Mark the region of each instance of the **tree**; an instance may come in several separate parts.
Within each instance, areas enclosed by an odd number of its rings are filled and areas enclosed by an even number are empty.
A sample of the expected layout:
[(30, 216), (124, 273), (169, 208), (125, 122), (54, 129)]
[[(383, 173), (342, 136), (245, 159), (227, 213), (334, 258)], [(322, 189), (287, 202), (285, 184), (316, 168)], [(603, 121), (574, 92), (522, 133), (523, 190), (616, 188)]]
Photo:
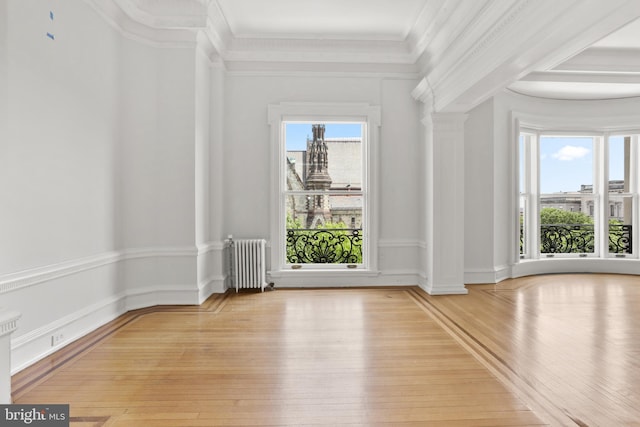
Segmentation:
[(547, 207), (540, 210), (540, 224), (593, 224), (593, 218), (581, 212), (577, 212), (567, 211), (555, 208)]

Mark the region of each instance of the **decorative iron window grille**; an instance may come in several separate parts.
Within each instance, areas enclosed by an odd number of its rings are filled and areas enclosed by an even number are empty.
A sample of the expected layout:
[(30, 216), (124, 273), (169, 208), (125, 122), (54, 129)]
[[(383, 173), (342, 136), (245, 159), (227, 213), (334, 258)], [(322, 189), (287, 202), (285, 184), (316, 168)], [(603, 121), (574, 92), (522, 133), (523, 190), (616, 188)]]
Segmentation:
[(362, 229), (287, 229), (286, 249), (287, 253), (287, 262), (291, 264), (317, 263), (322, 264), (332, 263), (337, 264), (362, 264)]
[[(540, 228), (540, 239), (541, 253), (594, 253), (594, 228), (593, 224), (543, 224)], [(622, 254), (632, 254), (632, 225), (627, 225), (609, 224), (609, 253)], [(521, 252), (522, 250), (522, 232), (521, 234)]]

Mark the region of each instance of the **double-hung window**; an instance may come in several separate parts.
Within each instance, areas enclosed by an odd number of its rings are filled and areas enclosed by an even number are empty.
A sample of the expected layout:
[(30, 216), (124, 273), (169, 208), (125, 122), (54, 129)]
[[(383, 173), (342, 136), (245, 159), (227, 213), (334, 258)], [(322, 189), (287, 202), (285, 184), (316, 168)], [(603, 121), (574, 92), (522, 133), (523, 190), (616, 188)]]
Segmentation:
[(375, 158), (379, 120), (379, 108), (363, 104), (286, 104), (269, 106), (269, 121), (272, 131), (273, 153), (271, 271), (326, 270), (375, 270), (376, 259), (375, 176), (370, 168)]
[(366, 201), (368, 190), (364, 174), (364, 163), (366, 122), (322, 122), (312, 123), (284, 121), (284, 148), (282, 201), (285, 214), (286, 257), (285, 263), (294, 269), (312, 265), (318, 267), (329, 265), (335, 267), (345, 265), (351, 268), (363, 267), (367, 253), (366, 234), (367, 222)]

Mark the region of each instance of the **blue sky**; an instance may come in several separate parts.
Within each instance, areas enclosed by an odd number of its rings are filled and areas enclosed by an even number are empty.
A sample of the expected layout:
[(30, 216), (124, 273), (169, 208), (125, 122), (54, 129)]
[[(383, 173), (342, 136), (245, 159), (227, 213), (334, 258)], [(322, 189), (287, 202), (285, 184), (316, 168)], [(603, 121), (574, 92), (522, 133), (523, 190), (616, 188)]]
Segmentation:
[[(286, 123), (286, 150), (305, 150), (307, 137), (312, 138), (312, 123)], [(325, 138), (348, 137), (360, 137), (362, 126), (360, 123), (325, 123)]]
[[(567, 192), (579, 191), (582, 184), (593, 184), (593, 150), (593, 139), (589, 137), (542, 137), (540, 141), (540, 187), (541, 193)], [(623, 136), (610, 137), (609, 152), (610, 161), (609, 168), (609, 180), (623, 179), (623, 161), (624, 157)]]

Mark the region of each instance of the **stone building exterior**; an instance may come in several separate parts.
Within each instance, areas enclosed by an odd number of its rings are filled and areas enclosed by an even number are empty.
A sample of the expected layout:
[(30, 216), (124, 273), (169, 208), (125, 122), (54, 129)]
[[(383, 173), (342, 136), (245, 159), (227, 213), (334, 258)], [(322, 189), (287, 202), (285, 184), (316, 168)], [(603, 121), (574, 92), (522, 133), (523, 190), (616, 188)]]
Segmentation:
[[(549, 207), (571, 212), (581, 212), (589, 216), (594, 217), (595, 208), (593, 199), (584, 197), (585, 195), (593, 193), (593, 186), (590, 184), (583, 184), (578, 192), (570, 192), (546, 194), (540, 196), (540, 204), (541, 208)], [(630, 219), (625, 220), (625, 200), (619, 197), (610, 197), (609, 202), (609, 208), (607, 212), (610, 219), (618, 220), (624, 223), (629, 223)], [(621, 193), (625, 193), (624, 180), (611, 180), (609, 183), (609, 194)]]
[[(303, 228), (316, 228), (325, 224), (343, 222), (347, 228), (357, 229), (362, 227), (362, 214), (363, 198), (360, 192), (362, 188), (362, 138), (324, 138), (324, 125), (312, 125), (313, 138), (307, 140), (306, 150), (286, 151), (287, 173), (287, 189), (292, 190), (327, 191), (327, 195), (289, 195), (287, 202), (287, 214), (291, 219), (299, 221)], [(329, 193), (334, 189), (348, 192), (338, 195)], [(352, 190), (354, 194), (348, 194)]]

